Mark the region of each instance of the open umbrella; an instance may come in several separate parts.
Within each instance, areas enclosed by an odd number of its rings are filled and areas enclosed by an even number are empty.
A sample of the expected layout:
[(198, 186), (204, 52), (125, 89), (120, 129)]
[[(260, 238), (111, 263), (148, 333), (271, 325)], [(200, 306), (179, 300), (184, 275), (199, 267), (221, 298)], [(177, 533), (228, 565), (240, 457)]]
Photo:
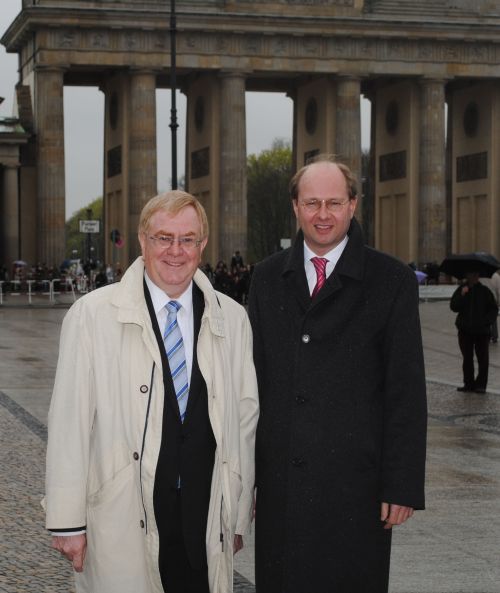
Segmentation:
[(455, 277), (462, 280), (468, 272), (478, 272), (481, 277), (491, 277), (500, 267), (500, 262), (493, 255), (483, 252), (475, 252), (464, 254), (454, 254), (450, 255), (444, 259), (440, 266), (440, 271), (444, 273)]
[(417, 278), (418, 284), (424, 284), (426, 279), (428, 275), (426, 273), (419, 270), (415, 270), (415, 274)]
[(19, 267), (23, 267), (28, 265), (27, 262), (26, 262), (22, 260), (15, 260), (13, 263), (14, 266)]

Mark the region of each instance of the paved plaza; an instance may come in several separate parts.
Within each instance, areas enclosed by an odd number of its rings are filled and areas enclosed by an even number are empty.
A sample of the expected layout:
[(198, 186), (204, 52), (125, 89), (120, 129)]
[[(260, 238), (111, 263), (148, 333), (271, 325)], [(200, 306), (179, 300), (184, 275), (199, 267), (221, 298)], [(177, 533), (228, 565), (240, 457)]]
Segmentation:
[[(417, 513), (407, 525), (394, 530), (390, 593), (500, 593), (500, 345), (491, 345), (490, 376), (487, 395), (457, 393), (456, 388), (461, 382), (461, 362), (454, 325), (454, 315), (448, 309), (449, 287), (425, 288), (421, 294), (422, 299), (420, 307), (423, 331), (429, 401), (429, 423), (427, 489), (427, 511)], [(43, 514), (40, 503), (43, 493), (47, 413), (56, 364), (60, 325), (70, 298), (59, 296), (55, 305), (41, 298), (30, 306), (22, 298), (6, 301), (0, 308), (0, 442), (1, 446), (0, 519), (0, 593), (71, 593), (74, 589), (68, 563), (49, 547), (49, 537), (43, 528)], [(247, 537), (245, 550), (236, 559), (235, 591), (247, 593), (254, 591), (253, 540)], [(371, 593), (368, 582), (365, 593)]]

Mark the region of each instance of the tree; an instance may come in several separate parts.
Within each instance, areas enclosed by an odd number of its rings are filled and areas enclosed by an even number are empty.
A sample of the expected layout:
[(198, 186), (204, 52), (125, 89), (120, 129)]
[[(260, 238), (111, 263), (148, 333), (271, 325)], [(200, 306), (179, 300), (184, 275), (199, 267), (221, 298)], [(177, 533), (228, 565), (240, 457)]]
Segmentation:
[(92, 220), (100, 220), (100, 233), (91, 235), (91, 244), (94, 249), (93, 254), (93, 259), (96, 260), (103, 258), (104, 250), (103, 234), (104, 230), (103, 225), (103, 201), (101, 196), (89, 204), (76, 212), (66, 222), (66, 257), (70, 259), (74, 259), (74, 254), (77, 253), (77, 258), (87, 260), (87, 235), (79, 231), (79, 221), (88, 219), (87, 210), (92, 210)]
[(289, 145), (281, 140), (275, 140), (271, 149), (263, 151), (258, 155), (249, 155), (247, 162), (248, 243), (248, 261), (257, 262), (280, 249), (280, 239), (290, 237), (292, 210), (289, 196), (288, 187), (292, 172), (292, 152)]

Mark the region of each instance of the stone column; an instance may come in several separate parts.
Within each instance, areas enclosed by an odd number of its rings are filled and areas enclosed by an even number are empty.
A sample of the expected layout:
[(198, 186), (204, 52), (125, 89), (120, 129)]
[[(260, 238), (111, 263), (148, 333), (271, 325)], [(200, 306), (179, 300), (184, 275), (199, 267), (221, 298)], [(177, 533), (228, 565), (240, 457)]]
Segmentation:
[[(361, 91), (359, 78), (348, 76), (339, 76), (337, 80), (336, 130), (336, 153), (340, 159), (348, 165), (357, 180), (358, 196), (361, 197), (362, 184), (361, 175), (361, 126), (360, 97)], [(362, 224), (363, 214), (363, 204), (360, 198), (355, 218)]]
[(65, 180), (64, 135), (63, 86), (63, 71), (59, 69), (47, 69), (41, 68), (36, 70), (35, 105), (35, 120), (37, 139), (37, 247), (37, 259), (49, 266), (59, 266), (65, 257)]
[(8, 165), (3, 166), (3, 204), (1, 220), (2, 248), (2, 260), (8, 267), (13, 261), (21, 258), (19, 233), (20, 231), (20, 211), (18, 185), (18, 166)]
[(421, 95), (420, 112), (419, 193), (418, 212), (419, 226), (418, 249), (418, 262), (422, 264), (435, 261), (439, 263), (446, 256), (446, 202), (445, 169), (446, 164), (445, 149), (445, 82), (440, 80), (423, 79), (421, 83)]
[(219, 214), (219, 257), (228, 263), (234, 250), (239, 250), (245, 259), (247, 251), (247, 189), (246, 166), (246, 130), (245, 107), (245, 78), (243, 74), (230, 72), (221, 74), (220, 113), (220, 191)]
[(128, 244), (129, 264), (140, 254), (140, 248), (137, 238), (137, 231), (140, 213), (146, 202), (157, 194), (156, 124), (156, 77), (153, 72), (145, 71), (133, 71), (130, 76), (130, 116), (129, 153), (129, 225), (126, 238)]

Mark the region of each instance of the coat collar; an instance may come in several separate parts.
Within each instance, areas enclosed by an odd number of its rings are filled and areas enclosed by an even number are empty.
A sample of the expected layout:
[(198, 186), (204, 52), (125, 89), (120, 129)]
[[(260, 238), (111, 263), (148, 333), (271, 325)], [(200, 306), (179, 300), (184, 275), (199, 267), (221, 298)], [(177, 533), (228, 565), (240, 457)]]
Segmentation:
[[(127, 270), (117, 287), (116, 292), (111, 303), (118, 308), (118, 321), (124, 323), (133, 323), (143, 326), (150, 324), (150, 318), (144, 296), (143, 280), (144, 274), (144, 263), (142, 257), (138, 257)], [(211, 332), (220, 337), (225, 336), (224, 319), (217, 295), (206, 275), (197, 269), (193, 279), (202, 292), (205, 304), (203, 319), (207, 318)]]
[[(361, 280), (363, 276), (364, 266), (364, 241), (361, 227), (357, 221), (353, 216), (348, 232), (349, 240), (335, 268), (334, 272), (340, 275), (348, 276), (357, 280)], [(299, 273), (304, 270), (304, 236), (302, 230), (299, 230), (285, 262), (282, 274), (287, 275), (292, 272)]]
[(325, 285), (316, 298), (311, 302), (304, 266), (304, 236), (302, 230), (298, 231), (296, 238), (285, 261), (282, 274), (285, 279), (290, 282), (299, 301), (305, 309), (327, 297), (334, 292), (342, 287), (342, 277), (349, 277), (355, 280), (361, 281), (363, 277), (365, 264), (364, 241), (361, 228), (357, 220), (353, 217), (348, 232), (349, 240), (333, 272), (327, 279)]

